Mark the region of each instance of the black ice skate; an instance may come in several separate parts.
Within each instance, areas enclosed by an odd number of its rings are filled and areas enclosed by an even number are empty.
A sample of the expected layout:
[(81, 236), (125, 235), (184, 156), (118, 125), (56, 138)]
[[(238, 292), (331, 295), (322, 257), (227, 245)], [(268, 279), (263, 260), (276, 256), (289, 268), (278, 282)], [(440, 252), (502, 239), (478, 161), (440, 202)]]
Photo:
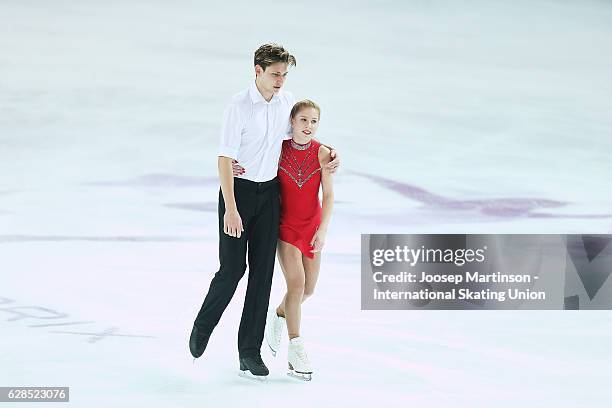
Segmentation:
[(256, 380), (265, 381), (269, 373), (268, 369), (264, 363), (260, 355), (256, 355), (258, 356), (242, 357), (239, 358), (240, 366), (240, 376), (247, 378)]
[(201, 330), (194, 324), (189, 341), (189, 345), (190, 351), (193, 357), (195, 363), (195, 358), (198, 358), (202, 355), (206, 348), (210, 337), (210, 333), (205, 333)]

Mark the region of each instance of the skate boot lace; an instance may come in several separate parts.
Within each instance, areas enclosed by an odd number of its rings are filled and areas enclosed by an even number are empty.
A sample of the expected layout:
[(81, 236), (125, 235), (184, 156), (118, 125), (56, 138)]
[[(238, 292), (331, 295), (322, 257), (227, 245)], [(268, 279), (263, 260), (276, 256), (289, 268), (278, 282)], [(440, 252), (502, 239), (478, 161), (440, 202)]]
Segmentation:
[(308, 357), (303, 347), (301, 346), (298, 347), (297, 346), (295, 351), (297, 356), (300, 360), (301, 362), (306, 364), (306, 366), (309, 362)]
[(260, 355), (256, 356), (254, 356), (254, 361), (257, 365), (262, 366), (262, 365), (265, 366), (265, 365)]

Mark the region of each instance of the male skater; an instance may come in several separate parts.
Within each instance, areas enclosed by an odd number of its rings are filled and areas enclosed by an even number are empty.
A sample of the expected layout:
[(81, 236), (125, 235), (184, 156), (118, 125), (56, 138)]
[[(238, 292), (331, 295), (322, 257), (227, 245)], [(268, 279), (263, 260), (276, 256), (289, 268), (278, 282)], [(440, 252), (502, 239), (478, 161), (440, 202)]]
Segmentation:
[[(289, 113), (294, 104), (293, 95), (281, 90), (287, 75), (289, 66), (296, 66), (296, 59), (281, 46), (274, 44), (264, 44), (255, 51), (254, 60), (256, 79), (250, 87), (234, 96), (224, 113), (220, 141), (218, 164), (220, 187), (218, 210), (219, 222), (219, 254), (220, 268), (211, 282), (208, 293), (195, 320), (189, 343), (191, 354), (198, 359), (204, 352), (212, 332), (230, 301), (246, 269), (247, 246), (249, 271), (247, 290), (238, 335), (239, 360), (241, 373), (263, 379), (270, 373), (261, 358), (260, 350), (263, 339), (272, 280), (279, 225), (279, 190), (277, 176), (278, 164), (283, 138), (291, 138), (288, 134)], [(326, 165), (326, 169), (333, 172), (340, 163), (338, 157)], [(232, 160), (240, 163), (239, 174), (233, 178)]]

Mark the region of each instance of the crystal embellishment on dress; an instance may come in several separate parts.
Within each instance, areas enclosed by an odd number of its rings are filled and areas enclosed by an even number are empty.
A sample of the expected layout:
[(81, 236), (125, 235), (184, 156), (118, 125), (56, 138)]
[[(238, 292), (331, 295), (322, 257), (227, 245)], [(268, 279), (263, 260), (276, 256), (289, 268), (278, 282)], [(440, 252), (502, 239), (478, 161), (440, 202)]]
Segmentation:
[(318, 160), (318, 156), (313, 154), (314, 148), (307, 151), (303, 159), (300, 163), (293, 153), (293, 148), (300, 151), (305, 151), (311, 147), (311, 141), (304, 145), (300, 145), (291, 140), (291, 148), (283, 148), (279, 168), (291, 178), (297, 185), (301, 189), (303, 185), (311, 179), (315, 174), (321, 170)]
[(310, 141), (307, 143), (302, 145), (297, 143), (292, 139), (290, 139), (291, 146), (297, 150), (298, 150), (302, 151), (308, 149), (311, 145), (311, 141)]

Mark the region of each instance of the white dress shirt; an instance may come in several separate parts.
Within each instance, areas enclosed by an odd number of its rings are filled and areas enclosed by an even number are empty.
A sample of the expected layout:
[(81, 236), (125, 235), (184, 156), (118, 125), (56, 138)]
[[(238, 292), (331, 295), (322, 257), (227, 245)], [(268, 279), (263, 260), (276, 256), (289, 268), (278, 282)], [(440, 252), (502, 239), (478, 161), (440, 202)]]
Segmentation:
[(277, 175), (279, 159), (283, 140), (291, 138), (289, 131), (290, 124), (289, 119), (290, 112), (295, 102), (291, 93), (281, 90), (268, 102), (262, 97), (254, 82), (249, 88), (235, 95), (224, 112), (218, 155), (235, 159), (246, 170), (244, 174), (237, 177), (257, 182), (263, 182), (271, 180)]

